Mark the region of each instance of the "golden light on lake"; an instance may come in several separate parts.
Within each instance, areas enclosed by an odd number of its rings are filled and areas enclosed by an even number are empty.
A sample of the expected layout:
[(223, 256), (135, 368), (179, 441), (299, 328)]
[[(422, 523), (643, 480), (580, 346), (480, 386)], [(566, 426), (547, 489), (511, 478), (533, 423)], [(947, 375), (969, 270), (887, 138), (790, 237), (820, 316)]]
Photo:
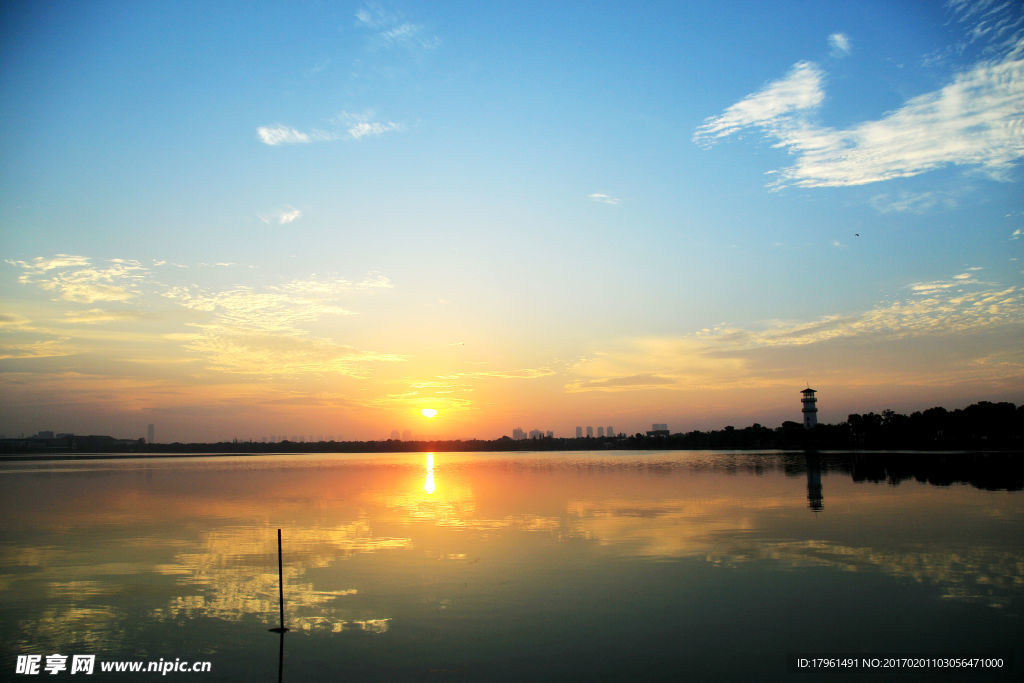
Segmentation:
[(429, 419), (435, 417), (437, 414), (437, 410), (432, 408), (424, 408), (421, 412), (423, 416)]
[(433, 494), (436, 488), (434, 480), (434, 474), (433, 453), (428, 453), (426, 456), (426, 477), (424, 485), (424, 489), (427, 494)]

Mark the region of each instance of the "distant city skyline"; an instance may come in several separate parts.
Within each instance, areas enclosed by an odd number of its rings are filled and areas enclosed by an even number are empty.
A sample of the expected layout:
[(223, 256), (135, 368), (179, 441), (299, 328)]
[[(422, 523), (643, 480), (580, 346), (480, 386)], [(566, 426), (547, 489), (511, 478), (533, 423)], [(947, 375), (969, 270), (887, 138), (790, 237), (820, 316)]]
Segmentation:
[(794, 392), (808, 385), (824, 391), (817, 421), (838, 423), (851, 413), (1024, 400), (1024, 29), (1019, 2), (717, 3), (546, 3), (264, 2), (245, 9), (225, 3), (14, 2), (0, 4), (0, 345), (0, 434), (53, 429), (144, 436), (153, 423), (160, 443), (328, 434), (373, 441), (407, 429), (418, 439), (493, 437), (516, 427), (570, 435), (581, 425), (641, 434), (657, 421), (679, 431), (794, 420)]
[[(1019, 431), (1024, 404), (1017, 406), (1010, 402), (981, 401), (967, 406), (937, 406), (905, 415), (890, 410), (855, 413), (833, 423), (822, 423), (813, 438), (822, 442), (822, 448), (851, 447), (863, 448), (866, 443), (879, 445), (879, 439), (906, 447), (908, 443), (961, 448), (968, 442), (1012, 443), (1014, 429)], [(749, 424), (726, 424), (706, 430), (681, 430), (672, 428), (668, 423), (652, 423), (646, 432), (616, 434), (612, 428), (599, 428), (596, 438), (611, 437), (610, 445), (629, 448), (632, 439), (673, 439), (665, 445), (672, 448), (709, 448), (708, 443), (731, 443), (731, 448), (764, 448), (767, 439), (776, 439), (776, 447), (802, 446), (802, 439), (793, 439), (794, 430), (806, 432), (817, 428), (817, 390), (807, 387), (801, 391), (801, 422), (789, 419), (777, 425)], [(92, 447), (103, 447), (104, 443), (135, 448), (142, 444), (153, 443), (154, 424), (148, 424), (146, 438), (122, 435), (100, 435), (94, 430), (86, 434), (40, 430), (30, 435), (0, 435), (7, 449), (24, 446), (35, 452), (48, 449), (76, 449), (71, 442), (84, 440)], [(389, 439), (349, 439), (333, 434), (249, 437), (210, 440), (204, 443), (231, 443), (235, 445), (276, 443), (315, 444), (398, 441), (415, 442), (450, 441), (500, 441), (509, 439), (509, 435), (437, 439), (413, 439), (411, 432), (393, 430)], [(511, 441), (572, 438), (535, 428), (528, 431), (516, 426), (512, 431)], [(584, 427), (576, 426), (574, 439), (583, 440)], [(539, 448), (550, 447), (550, 442), (536, 444)], [(25, 441), (47, 442), (42, 444), (20, 444)], [(199, 441), (183, 443), (203, 444)]]

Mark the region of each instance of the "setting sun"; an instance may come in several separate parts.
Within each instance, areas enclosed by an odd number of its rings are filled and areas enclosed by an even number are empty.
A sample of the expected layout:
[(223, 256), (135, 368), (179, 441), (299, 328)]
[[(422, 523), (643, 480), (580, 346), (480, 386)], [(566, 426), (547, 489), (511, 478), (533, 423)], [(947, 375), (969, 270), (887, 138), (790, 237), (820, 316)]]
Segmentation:
[(430, 408), (424, 408), (421, 412), (423, 416), (429, 419), (435, 417), (437, 414), (437, 410)]

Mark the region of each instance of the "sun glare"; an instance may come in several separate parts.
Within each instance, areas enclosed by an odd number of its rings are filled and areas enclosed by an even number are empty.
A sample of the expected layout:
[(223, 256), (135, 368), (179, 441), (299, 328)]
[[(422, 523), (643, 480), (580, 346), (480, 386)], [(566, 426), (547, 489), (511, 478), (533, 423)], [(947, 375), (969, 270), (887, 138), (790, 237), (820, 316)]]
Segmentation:
[(435, 417), (437, 414), (437, 410), (430, 408), (424, 408), (421, 412), (423, 416), (429, 419)]

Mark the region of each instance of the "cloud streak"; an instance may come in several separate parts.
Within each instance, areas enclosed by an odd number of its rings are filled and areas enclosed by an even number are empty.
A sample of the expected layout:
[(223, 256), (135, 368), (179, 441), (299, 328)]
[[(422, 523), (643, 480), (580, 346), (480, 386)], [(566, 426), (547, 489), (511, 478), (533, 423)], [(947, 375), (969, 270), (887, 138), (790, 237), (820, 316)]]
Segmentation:
[(268, 214), (259, 215), (260, 220), (266, 224), (275, 223), (279, 225), (285, 225), (293, 223), (302, 217), (303, 213), (301, 210), (291, 206), (286, 206), (275, 210)]
[(834, 33), (829, 36), (828, 41), (830, 48), (830, 54), (834, 57), (843, 57), (849, 55), (852, 51), (852, 45), (849, 37), (842, 33)]
[(212, 291), (193, 286), (170, 287), (163, 296), (192, 311), (212, 313), (221, 324), (237, 328), (270, 332), (295, 332), (298, 325), (316, 320), (326, 315), (356, 315), (352, 311), (335, 303), (342, 295), (363, 289), (391, 287), (390, 281), (378, 274), (358, 284), (344, 279), (322, 279), (296, 280), (260, 289), (240, 285), (226, 290)]
[(948, 0), (947, 4), (957, 21), (967, 29), (965, 44), (969, 45), (980, 42), (987, 44), (985, 52), (1000, 54), (1013, 58), (1021, 57), (1024, 53), (1024, 14), (1021, 14), (1019, 3), (1012, 0)]
[[(95, 265), (88, 257), (60, 254), (50, 258), (38, 257), (29, 261), (6, 261), (20, 270), (18, 282), (56, 293), (55, 301), (91, 304), (97, 302), (118, 303), (137, 300), (136, 307), (144, 303), (152, 310), (173, 303), (179, 310), (163, 319), (181, 321), (181, 311), (186, 312), (185, 323), (192, 332), (168, 332), (165, 327), (159, 335), (138, 337), (158, 345), (159, 341), (176, 343), (204, 359), (209, 370), (266, 377), (312, 372), (358, 375), (360, 365), (369, 362), (391, 362), (405, 360), (402, 356), (361, 349), (314, 335), (309, 327), (327, 317), (357, 315), (341, 301), (360, 292), (389, 289), (393, 285), (385, 275), (372, 273), (361, 281), (319, 276), (256, 287), (242, 284), (220, 289), (208, 289), (194, 284), (170, 285), (154, 280), (150, 271), (136, 260), (110, 259), (103, 265)], [(71, 354), (68, 338), (89, 339), (97, 343), (114, 340), (108, 334), (104, 339), (79, 327), (71, 337), (58, 339), (19, 339), (10, 341), (0, 352), (5, 359), (44, 358)], [(97, 307), (68, 311), (54, 321), (63, 332), (71, 325), (88, 326), (153, 317), (145, 310), (113, 310)], [(20, 315), (0, 315), (0, 329), (10, 336), (28, 331), (50, 335)]]
[(717, 139), (730, 135), (748, 127), (761, 127), (775, 134), (781, 134), (782, 129), (789, 126), (793, 113), (815, 109), (824, 101), (823, 72), (816, 64), (806, 61), (796, 63), (785, 77), (769, 84), (759, 91), (751, 94), (726, 109), (721, 115), (709, 118), (694, 132), (693, 141), (703, 146), (711, 146)]
[(356, 26), (371, 32), (372, 46), (380, 48), (402, 48), (410, 50), (430, 51), (439, 46), (441, 41), (437, 36), (432, 34), (422, 25), (407, 20), (401, 11), (387, 9), (378, 3), (368, 3), (355, 13)]
[[(759, 380), (785, 372), (786, 365), (802, 357), (801, 366), (812, 355), (804, 349), (838, 343), (852, 345), (861, 353), (867, 344), (893, 345), (908, 339), (948, 339), (958, 335), (1010, 335), (1024, 324), (1024, 290), (1018, 287), (993, 287), (976, 279), (977, 270), (969, 270), (948, 280), (911, 283), (907, 287), (911, 295), (901, 300), (882, 304), (863, 312), (830, 315), (803, 322), (776, 321), (761, 329), (734, 328), (724, 325), (681, 337), (648, 337), (632, 339), (614, 348), (599, 351), (579, 361), (572, 370), (576, 378), (565, 387), (568, 392), (619, 391), (658, 388), (682, 390), (740, 385), (755, 386), (758, 372), (766, 373)], [(1002, 372), (1024, 372), (1024, 366), (1004, 364)], [(973, 358), (970, 372), (980, 372), (977, 358)]]
[(611, 196), (604, 193), (593, 193), (587, 196), (593, 202), (611, 205), (619, 205), (621, 202), (620, 198)]
[(359, 376), (358, 364), (369, 362), (392, 362), (406, 360), (403, 356), (367, 351), (313, 335), (303, 327), (327, 316), (353, 316), (356, 312), (338, 304), (339, 299), (358, 291), (391, 288), (391, 283), (384, 275), (374, 274), (360, 283), (338, 278), (295, 280), (260, 289), (247, 286), (238, 286), (225, 290), (211, 291), (193, 287), (171, 287), (162, 295), (189, 310), (210, 315), (208, 321), (191, 323), (197, 334), (183, 340), (185, 348), (204, 357), (211, 369), (222, 372), (262, 376), (282, 376), (303, 373), (334, 373)]
[(881, 194), (871, 198), (870, 203), (873, 208), (881, 213), (901, 213), (924, 214), (936, 207), (953, 208), (958, 204), (952, 197), (944, 196), (930, 191), (928, 192), (902, 192), (894, 194)]
[(993, 177), (1002, 179), (1015, 162), (1024, 157), (1024, 59), (1008, 59), (998, 62), (983, 62), (954, 77), (944, 88), (909, 99), (902, 107), (874, 121), (867, 121), (843, 130), (818, 125), (811, 120), (824, 100), (824, 73), (812, 62), (798, 62), (787, 76), (746, 97), (719, 114), (709, 118), (694, 132), (693, 142), (705, 147), (745, 129), (757, 129), (796, 159), (793, 165), (775, 172), (774, 187), (834, 187), (862, 185), (918, 175), (953, 164), (981, 169)]
[(525, 369), (507, 370), (463, 372), (445, 376), (441, 379), (472, 378), (526, 379), (537, 379), (554, 375), (555, 371), (549, 368), (523, 368)]
[(398, 132), (406, 130), (405, 124), (389, 120), (383, 121), (373, 120), (372, 112), (354, 113), (343, 111), (330, 122), (336, 127), (330, 130), (315, 129), (303, 131), (284, 125), (262, 126), (257, 129), (257, 134), (260, 141), (269, 146), (296, 145), (343, 140), (359, 141), (365, 138), (380, 136), (390, 132)]
[(126, 321), (133, 321), (145, 317), (145, 314), (139, 311), (113, 311), (96, 308), (80, 311), (73, 311), (65, 313), (65, 320), (70, 323), (93, 324), (99, 324), (111, 322)]
[(270, 126), (261, 126), (257, 128), (257, 135), (264, 144), (271, 146), (305, 144), (317, 141), (326, 141), (336, 139), (335, 135), (324, 131), (316, 130), (305, 132), (280, 124), (275, 124)]
[(141, 294), (140, 285), (146, 278), (149, 270), (138, 261), (121, 259), (110, 259), (105, 267), (95, 267), (87, 257), (60, 254), (51, 258), (37, 257), (29, 262), (18, 260), (6, 260), (6, 262), (21, 269), (18, 281), (23, 284), (30, 284), (55, 293), (57, 298), (78, 303), (111, 302), (120, 302), (132, 300)]
[(0, 360), (48, 358), (72, 355), (77, 351), (67, 345), (68, 339), (41, 340), (25, 343), (15, 343), (0, 345)]
[(404, 125), (393, 121), (374, 121), (372, 112), (355, 113), (342, 111), (334, 120), (344, 127), (346, 138), (353, 140), (360, 140), (367, 137), (379, 136), (389, 132), (405, 131)]

